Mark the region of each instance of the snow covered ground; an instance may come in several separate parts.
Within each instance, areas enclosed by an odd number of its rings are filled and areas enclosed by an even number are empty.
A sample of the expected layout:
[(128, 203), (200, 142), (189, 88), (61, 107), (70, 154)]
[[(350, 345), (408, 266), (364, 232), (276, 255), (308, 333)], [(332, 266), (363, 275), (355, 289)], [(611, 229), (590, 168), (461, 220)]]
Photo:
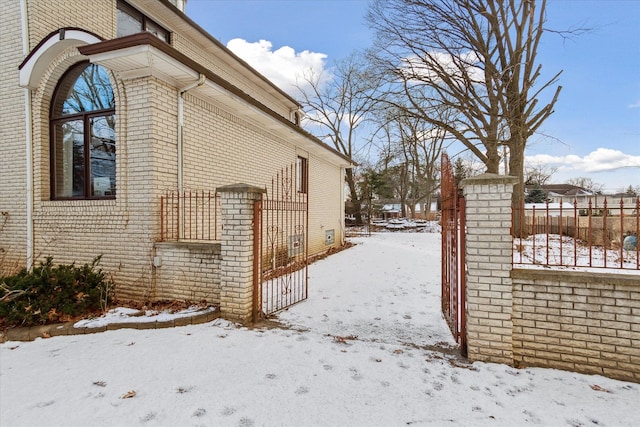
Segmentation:
[(518, 238), (514, 239), (513, 262), (521, 267), (527, 265), (556, 266), (588, 268), (601, 268), (616, 269), (615, 273), (621, 273), (638, 274), (638, 254), (636, 250), (612, 249), (605, 251), (602, 246), (594, 246), (590, 247), (583, 242), (568, 236), (537, 234), (522, 239)]
[(502, 365), (464, 362), (452, 353), (453, 342), (439, 313), (440, 273), (440, 234), (418, 233), (385, 233), (357, 239), (357, 246), (311, 265), (309, 299), (278, 315), (283, 328), (248, 329), (220, 320), (207, 324), (155, 330), (118, 330), (95, 334), (57, 337), (29, 342), (8, 342), (0, 345), (0, 425), (5, 426), (311, 426), (403, 426), (410, 425), (457, 426), (512, 426), (521, 425), (570, 426), (640, 426), (640, 384), (546, 369), (517, 369)]

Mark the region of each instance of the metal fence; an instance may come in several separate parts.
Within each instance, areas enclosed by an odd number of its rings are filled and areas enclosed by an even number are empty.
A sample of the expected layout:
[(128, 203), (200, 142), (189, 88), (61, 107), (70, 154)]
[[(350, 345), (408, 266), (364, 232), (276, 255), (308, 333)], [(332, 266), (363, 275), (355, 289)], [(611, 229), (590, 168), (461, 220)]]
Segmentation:
[(606, 268), (640, 270), (640, 247), (638, 240), (640, 229), (640, 198), (622, 198), (613, 202), (599, 196), (597, 202), (593, 199), (582, 201), (575, 200), (571, 203), (555, 203), (529, 204), (513, 207), (513, 265), (527, 265)]
[(180, 241), (185, 240), (214, 241), (218, 239), (221, 229), (220, 220), (220, 208), (219, 197), (216, 192), (201, 190), (195, 191), (190, 190), (186, 191), (169, 191), (161, 197), (160, 204), (161, 241)]

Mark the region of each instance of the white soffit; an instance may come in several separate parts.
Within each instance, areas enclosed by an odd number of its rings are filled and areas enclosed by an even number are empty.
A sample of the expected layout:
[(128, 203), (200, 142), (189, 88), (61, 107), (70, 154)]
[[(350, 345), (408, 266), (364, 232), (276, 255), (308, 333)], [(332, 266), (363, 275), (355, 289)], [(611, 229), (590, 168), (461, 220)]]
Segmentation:
[(90, 62), (101, 65), (119, 74), (122, 79), (130, 79), (149, 76), (154, 76), (177, 87), (184, 86), (198, 79), (198, 73), (187, 66), (177, 61), (167, 54), (150, 45), (140, 45), (107, 52), (89, 55)]

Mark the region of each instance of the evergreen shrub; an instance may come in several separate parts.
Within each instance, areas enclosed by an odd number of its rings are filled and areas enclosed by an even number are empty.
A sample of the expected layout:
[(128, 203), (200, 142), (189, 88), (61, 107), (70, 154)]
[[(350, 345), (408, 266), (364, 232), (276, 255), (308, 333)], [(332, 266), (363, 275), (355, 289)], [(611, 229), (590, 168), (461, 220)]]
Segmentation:
[(74, 264), (54, 266), (51, 256), (30, 271), (24, 269), (16, 275), (0, 278), (0, 326), (6, 327), (38, 325), (70, 320), (78, 316), (99, 311), (105, 311), (113, 297), (114, 287), (112, 281), (106, 278), (104, 272), (96, 267), (102, 257), (98, 256), (90, 263), (79, 267)]

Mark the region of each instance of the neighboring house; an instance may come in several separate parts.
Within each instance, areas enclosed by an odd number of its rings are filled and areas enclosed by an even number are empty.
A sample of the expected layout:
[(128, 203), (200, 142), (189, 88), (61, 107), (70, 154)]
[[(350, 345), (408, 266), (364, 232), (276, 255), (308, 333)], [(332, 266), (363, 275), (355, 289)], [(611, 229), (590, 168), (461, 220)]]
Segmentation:
[[(2, 13), (0, 81), (2, 121), (0, 135), (0, 275), (54, 256), (54, 263), (85, 263), (102, 254), (101, 268), (114, 278), (119, 298), (151, 298), (159, 262), (154, 262), (156, 242), (161, 239), (160, 198), (167, 190), (209, 190), (240, 183), (265, 188), (282, 168), (297, 163), (297, 176), (308, 178), (308, 184), (298, 185), (298, 192), (309, 192), (308, 254), (320, 253), (344, 241), (344, 172), (353, 162), (300, 128), (301, 106), (202, 29), (169, 0), (64, 0), (0, 0)], [(326, 240), (327, 230), (335, 231), (335, 238)], [(182, 282), (189, 283), (188, 272)]]
[(550, 184), (541, 186), (535, 185), (525, 185), (525, 196), (531, 191), (537, 188), (542, 189), (545, 193), (549, 202), (552, 203), (574, 203), (577, 199), (578, 205), (587, 204), (589, 199), (596, 195), (595, 193), (589, 190), (569, 184)]
[[(619, 213), (622, 202), (625, 214), (634, 214), (636, 209), (637, 197), (626, 193), (608, 194), (602, 194), (576, 186), (568, 184), (550, 184), (539, 186), (545, 192), (549, 203), (554, 204), (562, 203), (564, 208), (570, 206), (572, 210), (574, 206), (579, 210), (581, 215), (587, 215), (590, 207), (593, 214), (601, 214), (606, 201), (607, 209), (612, 210)], [(532, 184), (525, 186), (525, 196), (529, 192), (538, 187)]]

